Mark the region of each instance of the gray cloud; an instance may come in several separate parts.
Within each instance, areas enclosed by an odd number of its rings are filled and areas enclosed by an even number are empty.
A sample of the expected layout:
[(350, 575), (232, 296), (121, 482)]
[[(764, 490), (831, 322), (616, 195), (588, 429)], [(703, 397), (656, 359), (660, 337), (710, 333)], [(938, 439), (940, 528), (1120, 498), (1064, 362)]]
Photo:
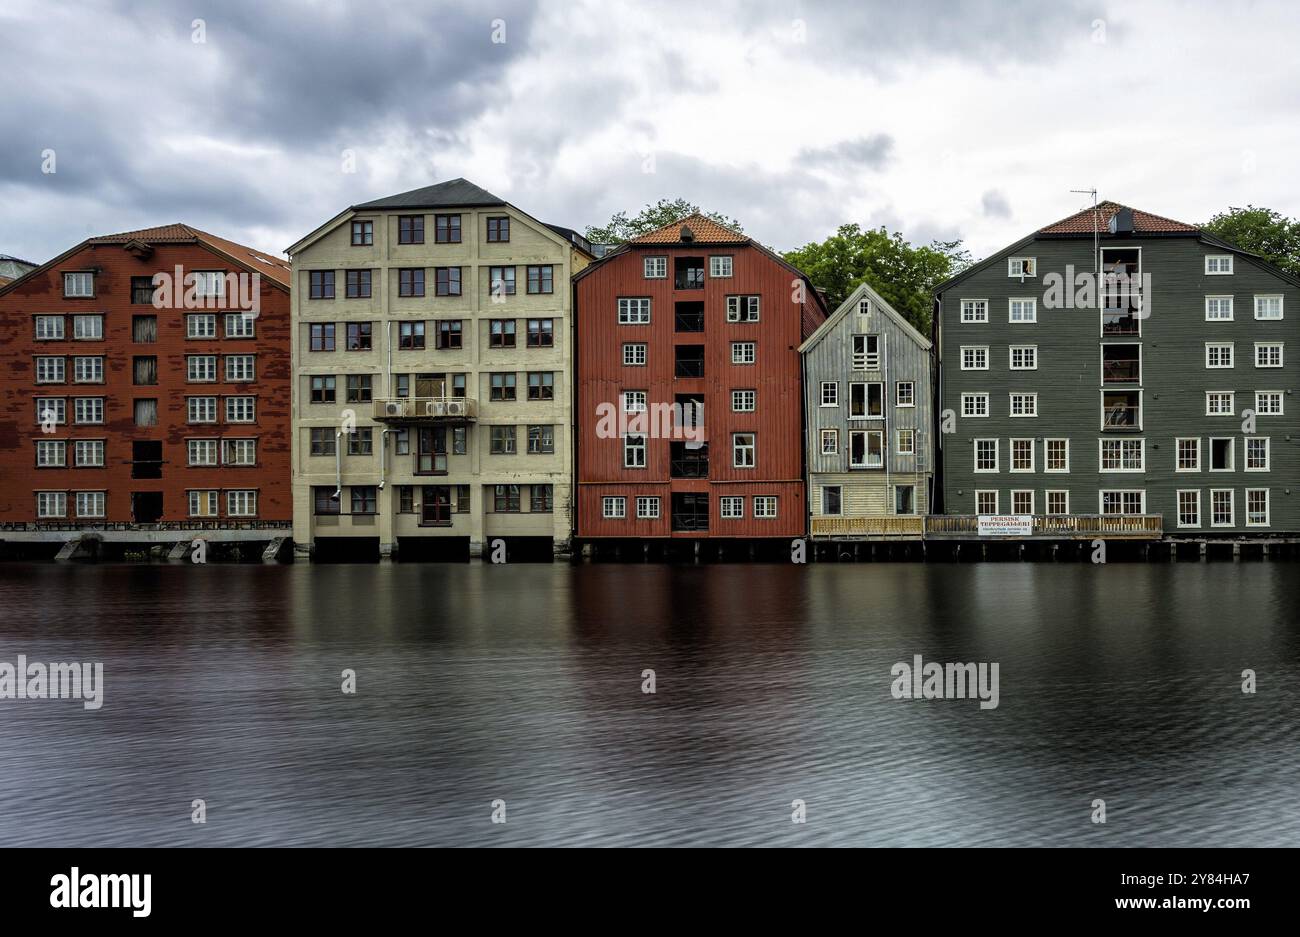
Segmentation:
[(1006, 197), (1000, 190), (991, 189), (984, 192), (981, 199), (982, 211), (985, 217), (996, 218), (1009, 218), (1012, 214), (1010, 205)]
[(804, 149), (800, 155), (800, 161), (810, 166), (839, 170), (863, 168), (881, 169), (890, 158), (894, 145), (894, 139), (888, 134), (878, 133), (869, 136), (840, 142), (831, 146)]

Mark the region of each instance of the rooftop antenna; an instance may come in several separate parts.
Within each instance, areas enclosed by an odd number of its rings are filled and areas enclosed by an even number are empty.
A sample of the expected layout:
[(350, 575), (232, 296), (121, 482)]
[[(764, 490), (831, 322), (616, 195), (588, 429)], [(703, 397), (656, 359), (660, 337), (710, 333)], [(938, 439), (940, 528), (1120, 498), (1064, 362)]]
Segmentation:
[(1097, 190), (1095, 187), (1087, 189), (1081, 189), (1069, 190), (1075, 194), (1084, 194), (1091, 195), (1093, 203), (1094, 241), (1094, 281), (1099, 288), (1099, 232)]

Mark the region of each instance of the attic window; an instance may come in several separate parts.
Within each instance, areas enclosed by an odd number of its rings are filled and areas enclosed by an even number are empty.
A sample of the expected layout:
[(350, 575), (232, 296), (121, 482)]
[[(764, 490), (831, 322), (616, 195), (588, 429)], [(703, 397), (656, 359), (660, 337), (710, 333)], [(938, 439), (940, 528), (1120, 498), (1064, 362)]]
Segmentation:
[(1233, 274), (1233, 256), (1230, 254), (1226, 255), (1206, 255), (1205, 260), (1205, 275), (1229, 275)]
[(1013, 257), (1008, 259), (1008, 276), (1022, 278), (1036, 276), (1036, 258), (1032, 257)]
[(680, 231), (680, 239), (684, 242), (693, 242), (695, 237), (694, 233), (688, 226), (683, 225)]

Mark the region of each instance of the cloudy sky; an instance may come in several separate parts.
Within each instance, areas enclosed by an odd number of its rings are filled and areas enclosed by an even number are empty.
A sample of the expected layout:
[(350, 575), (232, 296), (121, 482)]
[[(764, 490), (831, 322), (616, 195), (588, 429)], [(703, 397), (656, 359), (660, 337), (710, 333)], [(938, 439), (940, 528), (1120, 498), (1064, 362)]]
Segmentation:
[(462, 175), (546, 221), (582, 228), (662, 197), (683, 197), (739, 219), (750, 233), (780, 250), (823, 238), (845, 221), (900, 230), (912, 241), (960, 237), (980, 257), (1090, 202), (1069, 190), (1096, 186), (1105, 197), (1193, 223), (1248, 201), (1300, 216), (1300, 57), (1294, 53), (1300, 10), (1293, 2), (1155, 2), (1104, 0), (888, 0), (712, 0), (465, 0), (461, 2), (292, 0), (96, 0), (92, 3), (3, 0), (0, 12), (0, 252), (42, 262), (89, 235), (182, 221), (264, 249), (281, 250), (348, 205)]

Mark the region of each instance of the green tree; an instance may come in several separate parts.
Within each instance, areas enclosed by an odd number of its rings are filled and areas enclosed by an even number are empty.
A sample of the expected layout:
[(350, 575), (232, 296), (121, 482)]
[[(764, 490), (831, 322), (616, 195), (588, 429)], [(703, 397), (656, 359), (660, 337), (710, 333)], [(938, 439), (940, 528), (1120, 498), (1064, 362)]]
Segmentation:
[(617, 212), (604, 227), (589, 226), (584, 235), (591, 243), (617, 245), (638, 236), (676, 222), (692, 214), (698, 213), (720, 224), (742, 233), (742, 226), (735, 220), (716, 212), (704, 212), (696, 205), (684, 199), (679, 198), (674, 200), (662, 199), (652, 205), (646, 205), (635, 217), (629, 218), (626, 212)]
[(862, 283), (866, 282), (923, 334), (929, 334), (934, 287), (974, 262), (960, 240), (932, 242), (928, 245), (913, 246), (897, 232), (890, 234), (883, 228), (863, 230), (858, 224), (845, 224), (823, 242), (815, 242), (785, 253), (785, 259), (803, 271), (818, 288), (825, 292), (830, 307), (833, 311)]
[(1300, 276), (1300, 220), (1291, 219), (1271, 209), (1249, 205), (1244, 208), (1232, 207), (1226, 212), (1217, 214), (1208, 222), (1201, 226), (1204, 230), (1232, 243), (1246, 251), (1262, 256), (1276, 266), (1296, 276)]

